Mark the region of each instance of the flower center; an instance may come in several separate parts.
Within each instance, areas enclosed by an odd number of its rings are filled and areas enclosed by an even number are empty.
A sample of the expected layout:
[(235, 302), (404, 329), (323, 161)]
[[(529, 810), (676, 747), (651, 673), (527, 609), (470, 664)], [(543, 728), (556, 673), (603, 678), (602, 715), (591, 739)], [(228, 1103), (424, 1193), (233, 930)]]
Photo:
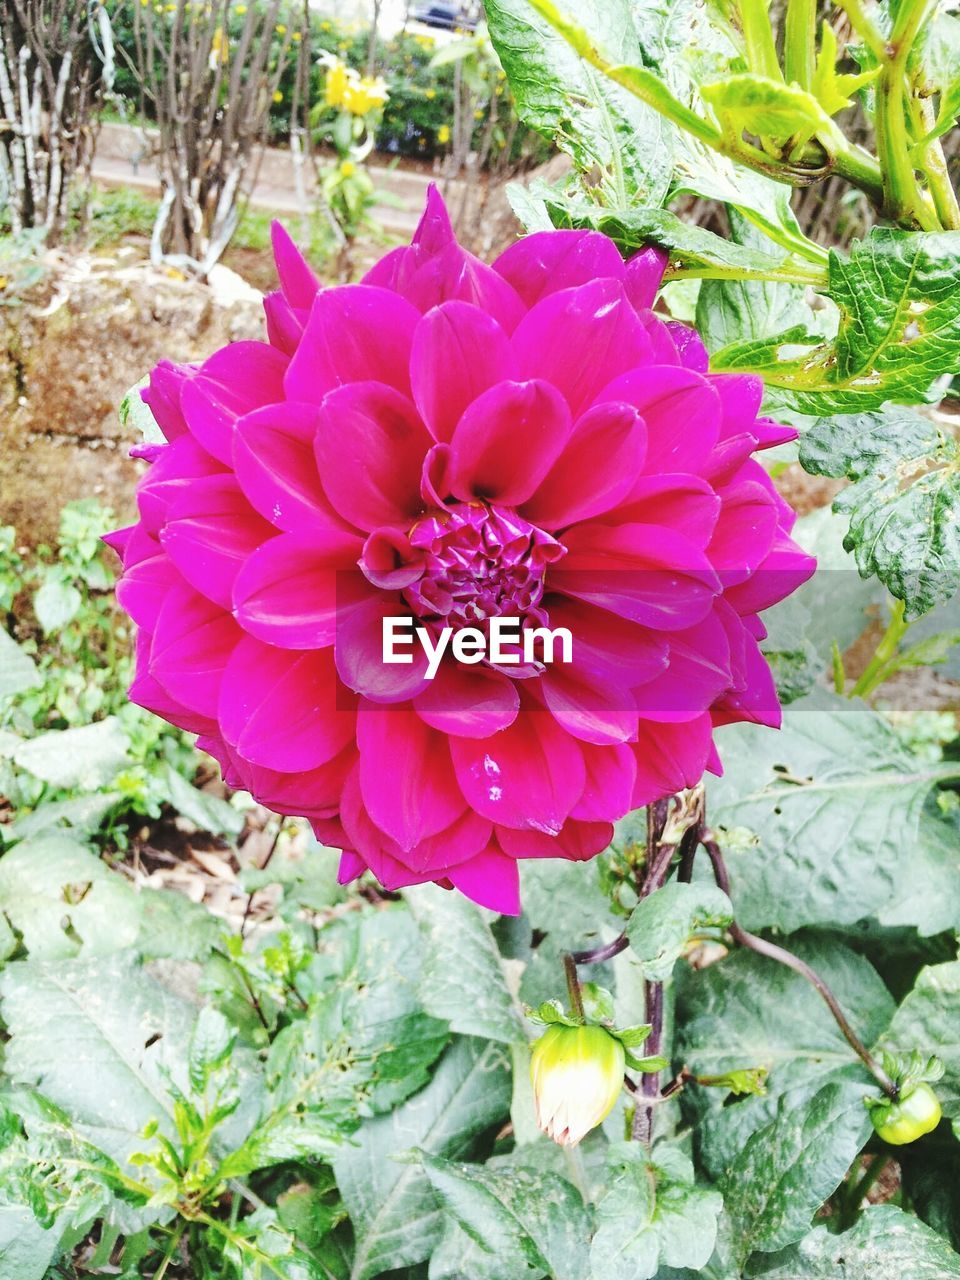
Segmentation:
[(547, 619), (538, 607), (543, 595), (546, 566), (565, 554), (565, 548), (554, 537), (511, 511), (478, 502), (452, 505), (423, 518), (409, 531), (409, 544), (423, 555), (423, 574), (404, 591), (405, 598), (416, 616), (456, 628), (468, 626), (486, 630), (485, 624), (493, 617), (515, 617), (541, 626)]

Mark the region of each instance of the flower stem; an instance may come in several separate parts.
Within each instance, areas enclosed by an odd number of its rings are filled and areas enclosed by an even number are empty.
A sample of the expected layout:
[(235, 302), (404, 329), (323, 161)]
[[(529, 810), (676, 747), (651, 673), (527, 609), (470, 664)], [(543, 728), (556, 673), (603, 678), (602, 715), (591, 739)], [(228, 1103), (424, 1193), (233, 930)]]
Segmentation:
[(784, 72), (787, 83), (797, 82), (804, 90), (810, 91), (814, 81), (816, 46), (816, 0), (788, 0), (784, 40)]
[(893, 606), (889, 623), (868, 664), (854, 685), (849, 696), (865, 698), (871, 693), (885, 680), (888, 670), (903, 637), (912, 624), (904, 619), (905, 607), (903, 600), (895, 600)]
[(847, 16), (854, 31), (864, 42), (878, 60), (883, 60), (886, 56), (886, 45), (882, 35), (872, 20), (867, 14), (860, 0), (838, 0), (839, 5)]
[(564, 966), (572, 1014), (576, 1018), (582, 1022), (585, 1021), (585, 1013), (581, 988), (577, 971), (577, 963), (573, 954), (567, 953), (564, 957)]
[[(845, 1039), (888, 1096), (894, 1099), (898, 1096), (898, 1089), (883, 1068), (873, 1057), (853, 1029), (831, 989), (814, 969), (787, 949), (751, 933), (734, 923), (730, 927), (729, 932), (734, 941), (791, 969), (811, 984), (827, 1005)], [(710, 860), (717, 885), (729, 896), (730, 890), (729, 876), (719, 847), (706, 831), (701, 832), (701, 843)]]
[(746, 49), (748, 65), (751, 71), (764, 77), (783, 82), (783, 75), (779, 65), (767, 3), (762, 0), (741, 0), (738, 6)]

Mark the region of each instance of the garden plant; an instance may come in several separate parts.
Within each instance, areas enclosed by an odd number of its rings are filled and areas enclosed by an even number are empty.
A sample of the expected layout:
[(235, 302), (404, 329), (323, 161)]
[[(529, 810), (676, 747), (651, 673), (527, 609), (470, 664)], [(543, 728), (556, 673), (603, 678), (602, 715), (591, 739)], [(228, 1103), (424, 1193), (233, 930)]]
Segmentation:
[[(485, 0), (489, 36), (520, 122), (569, 158), (564, 175), (509, 189), (524, 234), (488, 263), (462, 248), (439, 190), (431, 188), (416, 232), (352, 283), (325, 288), (282, 225), (272, 232), (279, 288), (266, 296), (263, 340), (232, 342), (196, 365), (160, 361), (119, 407), (142, 473), (126, 527), (91, 499), (64, 508), (58, 548), (22, 548), (14, 528), (0, 530), (0, 946), (0, 1280), (694, 1280), (947, 1280), (959, 1276), (960, 936), (960, 435), (960, 216), (954, 184), (960, 18), (937, 0), (784, 0)], [(383, 87), (331, 55), (324, 62), (342, 179), (379, 120)], [(793, 192), (822, 183), (874, 225), (844, 250), (818, 241), (792, 210)], [(498, 651), (494, 619), (513, 619), (530, 644), (518, 655)], [(833, 503), (793, 509), (816, 482)]]

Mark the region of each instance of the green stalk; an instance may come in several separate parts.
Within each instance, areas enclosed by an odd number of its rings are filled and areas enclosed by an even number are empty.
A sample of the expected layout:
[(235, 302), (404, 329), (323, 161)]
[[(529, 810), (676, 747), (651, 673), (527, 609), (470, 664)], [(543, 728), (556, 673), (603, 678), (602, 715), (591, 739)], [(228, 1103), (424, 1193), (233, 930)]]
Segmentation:
[(903, 4), (882, 59), (881, 72), (877, 82), (875, 123), (878, 155), (883, 176), (884, 210), (891, 217), (902, 223), (916, 222), (923, 230), (940, 230), (940, 222), (930, 202), (924, 198), (918, 185), (911, 153), (911, 142), (907, 127), (906, 104), (909, 91), (907, 64), (916, 37), (932, 11), (930, 0), (915, 0)]
[(870, 661), (854, 685), (849, 696), (865, 698), (877, 688), (886, 678), (887, 669), (894, 658), (904, 635), (912, 624), (904, 619), (905, 607), (903, 600), (895, 600), (893, 606), (889, 623)]
[(818, 289), (824, 289), (829, 281), (826, 267), (819, 268), (805, 263), (791, 262), (779, 267), (769, 269), (710, 265), (686, 265), (675, 263), (670, 265), (665, 275), (665, 281), (680, 279), (713, 279), (737, 281), (743, 280), (772, 281), (811, 286)]
[(920, 155), (919, 167), (923, 170), (939, 221), (946, 230), (960, 230), (960, 204), (950, 179), (945, 157), (939, 138), (928, 138), (935, 125), (933, 108), (929, 99), (914, 97), (911, 102), (916, 132), (925, 136), (915, 149)]
[(817, 5), (816, 0), (788, 0), (785, 25), (784, 48), (784, 71), (786, 82), (799, 84), (804, 90), (811, 91), (814, 82), (816, 59), (816, 23)]
[(784, 81), (777, 55), (769, 13), (767, 0), (740, 0), (739, 9), (746, 50), (748, 66), (755, 73), (777, 81)]
[(855, 33), (862, 39), (878, 61), (883, 61), (887, 56), (887, 47), (884, 38), (864, 9), (861, 0), (838, 0), (839, 5), (847, 16)]

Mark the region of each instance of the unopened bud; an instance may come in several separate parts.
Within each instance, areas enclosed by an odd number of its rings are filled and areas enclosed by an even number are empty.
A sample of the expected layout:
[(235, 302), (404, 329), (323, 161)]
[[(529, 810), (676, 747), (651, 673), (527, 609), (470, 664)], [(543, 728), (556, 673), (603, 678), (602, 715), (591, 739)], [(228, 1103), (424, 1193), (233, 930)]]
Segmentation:
[(550, 1026), (532, 1048), (531, 1073), (538, 1125), (548, 1137), (563, 1146), (575, 1146), (591, 1130), (601, 1124), (614, 1107), (623, 1086), (626, 1054), (620, 1041), (599, 1026), (571, 1026), (555, 1024)]

